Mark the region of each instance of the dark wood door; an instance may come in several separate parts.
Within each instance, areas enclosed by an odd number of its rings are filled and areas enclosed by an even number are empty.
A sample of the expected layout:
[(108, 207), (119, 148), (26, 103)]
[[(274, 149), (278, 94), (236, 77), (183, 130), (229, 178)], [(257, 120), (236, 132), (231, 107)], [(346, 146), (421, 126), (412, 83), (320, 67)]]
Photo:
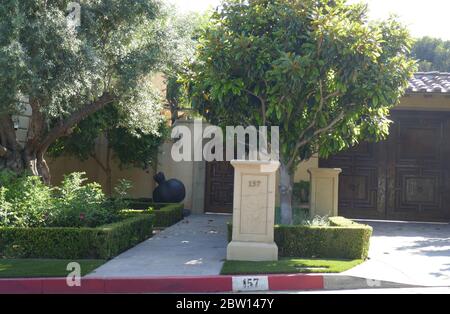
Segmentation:
[(387, 219), (425, 220), (448, 220), (450, 216), (450, 186), (449, 173), (450, 117), (449, 113), (405, 112), (398, 111), (391, 114), (395, 123), (391, 129), (391, 133), (388, 143), (388, 162), (387, 169), (388, 173), (387, 190), (388, 194), (387, 201)]
[(357, 147), (336, 155), (327, 160), (320, 160), (320, 167), (340, 168), (344, 169), (340, 178), (339, 193), (339, 209), (341, 214), (353, 218), (434, 221), (448, 221), (450, 217), (450, 114), (441, 112), (437, 113), (404, 111), (392, 111), (392, 117), (393, 123), (388, 140), (378, 143), (363, 143)]
[(206, 183), (205, 206), (205, 212), (226, 213), (232, 213), (233, 207), (234, 177), (234, 169), (229, 161), (214, 161), (212, 162), (208, 162), (206, 168)]
[(321, 160), (320, 166), (326, 168), (342, 168), (343, 171), (340, 177), (339, 184), (339, 204), (340, 214), (352, 218), (361, 217), (375, 219), (380, 219), (384, 218), (386, 209), (385, 190), (382, 186), (386, 184), (385, 153), (385, 143), (376, 144), (365, 142), (349, 150), (336, 155), (327, 160)]

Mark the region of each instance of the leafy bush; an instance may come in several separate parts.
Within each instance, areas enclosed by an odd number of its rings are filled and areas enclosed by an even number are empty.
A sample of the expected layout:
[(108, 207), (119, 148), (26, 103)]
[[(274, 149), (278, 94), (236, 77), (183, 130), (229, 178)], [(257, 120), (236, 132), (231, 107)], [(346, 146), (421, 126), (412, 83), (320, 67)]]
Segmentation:
[[(279, 256), (284, 257), (325, 258), (342, 259), (367, 259), (370, 241), (373, 229), (370, 226), (359, 224), (342, 217), (331, 217), (329, 220), (329, 226), (309, 226), (303, 225), (275, 226), (274, 234), (274, 238), (279, 250)], [(228, 224), (228, 240), (231, 241), (232, 237), (232, 225)]]
[(296, 205), (304, 204), (309, 202), (310, 190), (310, 182), (306, 181), (301, 181), (293, 184), (293, 204)]
[(114, 198), (110, 200), (110, 205), (114, 210), (119, 211), (125, 208), (129, 208), (130, 204), (129, 195), (129, 191), (131, 190), (132, 186), (132, 182), (128, 180), (123, 179), (122, 178), (114, 189)]
[(92, 183), (84, 184), (87, 180), (84, 173), (73, 173), (64, 177), (61, 187), (54, 188), (56, 192), (55, 205), (55, 214), (50, 225), (61, 227), (92, 227), (113, 222), (117, 219), (117, 215), (106, 206), (106, 199), (100, 185), (96, 183)]
[(49, 227), (41, 228), (4, 228), (0, 227), (0, 258), (4, 257), (9, 258), (45, 258), (68, 259), (108, 259), (113, 257), (133, 246), (152, 236), (153, 230), (153, 223), (152, 216), (147, 214), (141, 214), (139, 215), (133, 215), (121, 221), (115, 223), (94, 228), (53, 228)]
[(6, 200), (6, 195), (7, 189), (4, 187), (0, 187), (0, 227), (5, 226), (11, 225), (13, 224), (16, 217), (14, 213), (12, 204)]
[(13, 173), (4, 171), (0, 175), (0, 226), (33, 227), (41, 226), (47, 224), (53, 214), (52, 189), (44, 184), (38, 177), (23, 175), (17, 176)]
[(0, 227), (20, 227), (24, 228), (31, 227), (94, 227), (115, 222), (119, 220), (119, 212), (127, 206), (128, 202), (126, 201), (127, 193), (131, 186), (130, 182), (123, 180), (115, 189), (115, 197), (112, 201), (106, 198), (99, 184), (95, 183), (86, 183), (85, 173), (74, 173), (66, 175), (60, 187), (51, 188), (42, 183), (39, 177), (24, 175), (18, 176), (10, 172), (0, 172)]

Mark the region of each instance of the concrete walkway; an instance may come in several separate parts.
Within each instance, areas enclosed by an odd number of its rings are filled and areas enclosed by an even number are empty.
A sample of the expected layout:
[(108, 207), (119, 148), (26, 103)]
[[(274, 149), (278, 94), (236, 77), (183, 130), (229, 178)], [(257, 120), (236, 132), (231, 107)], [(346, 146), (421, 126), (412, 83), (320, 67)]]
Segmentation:
[(188, 217), (179, 223), (164, 230), (157, 235), (116, 257), (91, 273), (86, 277), (114, 277), (155, 276), (195, 276), (218, 275), (226, 256), (227, 236), (226, 223), (231, 220), (231, 216), (217, 215), (194, 215)]
[[(91, 273), (86, 278), (119, 277), (188, 276), (213, 276), (219, 274), (226, 256), (227, 236), (226, 223), (232, 220), (231, 216), (213, 215), (193, 215), (113, 259)], [(369, 260), (361, 265), (341, 274), (342, 275), (420, 286), (450, 286), (450, 224), (427, 224), (363, 221), (374, 228), (369, 255)]]
[(371, 245), (369, 253), (369, 261), (344, 273), (346, 275), (414, 285), (435, 286), (450, 286), (450, 224), (430, 224), (383, 222), (372, 222), (362, 221), (374, 227), (374, 234), (371, 240)]

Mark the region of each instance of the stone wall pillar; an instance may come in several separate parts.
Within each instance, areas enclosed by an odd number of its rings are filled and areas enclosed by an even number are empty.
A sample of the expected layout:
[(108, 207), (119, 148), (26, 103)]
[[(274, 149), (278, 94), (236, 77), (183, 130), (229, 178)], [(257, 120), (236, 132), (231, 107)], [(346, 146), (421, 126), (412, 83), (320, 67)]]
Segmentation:
[(191, 161), (187, 161), (175, 162), (171, 156), (171, 152), (174, 141), (170, 140), (162, 145), (158, 157), (158, 161), (157, 172), (161, 171), (165, 174), (167, 179), (176, 178), (184, 183), (186, 190), (186, 197), (184, 201), (185, 207), (195, 214), (203, 214), (205, 210), (204, 205), (205, 201), (206, 161), (195, 161), (194, 153), (196, 145), (203, 149), (203, 130), (210, 125), (200, 120), (177, 120), (174, 126), (183, 126), (188, 128), (191, 133)]
[(310, 214), (311, 218), (318, 216), (338, 216), (338, 203), (339, 181), (339, 175), (343, 169), (316, 168), (313, 168), (308, 170), (310, 174), (310, 182), (311, 186), (310, 191)]
[(233, 231), (232, 242), (228, 245), (227, 252), (227, 260), (253, 261), (273, 261), (278, 260), (278, 248), (274, 241), (275, 204), (276, 184), (276, 172), (279, 167), (279, 162), (247, 161), (236, 160), (231, 162), (235, 169), (234, 188), (233, 217)]

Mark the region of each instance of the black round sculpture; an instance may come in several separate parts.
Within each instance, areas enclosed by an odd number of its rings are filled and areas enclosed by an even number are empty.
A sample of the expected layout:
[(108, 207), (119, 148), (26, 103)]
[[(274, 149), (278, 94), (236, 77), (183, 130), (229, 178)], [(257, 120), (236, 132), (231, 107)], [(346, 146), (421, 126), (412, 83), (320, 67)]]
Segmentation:
[(185, 185), (179, 180), (175, 179), (166, 180), (164, 173), (160, 172), (154, 176), (154, 180), (158, 183), (158, 187), (155, 188), (153, 192), (153, 201), (157, 203), (178, 203), (183, 201), (186, 195)]

